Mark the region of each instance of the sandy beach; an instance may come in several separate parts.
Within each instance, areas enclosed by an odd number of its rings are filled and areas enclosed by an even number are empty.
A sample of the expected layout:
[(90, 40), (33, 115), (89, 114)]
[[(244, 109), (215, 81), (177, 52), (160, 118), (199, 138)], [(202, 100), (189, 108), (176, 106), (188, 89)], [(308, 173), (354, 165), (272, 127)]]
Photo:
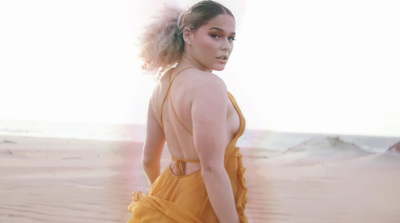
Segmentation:
[[(360, 150), (355, 145), (347, 144), (336, 138), (316, 138), (282, 152), (251, 148), (241, 148), (244, 163), (247, 167), (246, 178), (248, 189), (247, 215), (250, 222), (301, 223), (319, 222), (352, 223), (356, 222), (371, 223), (400, 223), (400, 154), (391, 153), (375, 154)], [(0, 222), (16, 223), (29, 222), (58, 222), (62, 223), (81, 222), (126, 222), (130, 216), (127, 207), (131, 199), (130, 195), (132, 190), (148, 191), (149, 185), (140, 167), (141, 143), (134, 142), (66, 139), (8, 136), (0, 136)], [(163, 153), (162, 167), (167, 167), (170, 159), (167, 153)]]

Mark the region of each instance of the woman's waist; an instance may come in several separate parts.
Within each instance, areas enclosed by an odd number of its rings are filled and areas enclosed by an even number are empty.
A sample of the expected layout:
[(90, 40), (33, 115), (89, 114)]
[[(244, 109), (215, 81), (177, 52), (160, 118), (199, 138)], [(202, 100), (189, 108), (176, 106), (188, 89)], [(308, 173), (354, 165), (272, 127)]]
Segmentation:
[(169, 166), (171, 173), (176, 176), (187, 176), (192, 174), (201, 170), (200, 160), (195, 160), (185, 159), (173, 157)]

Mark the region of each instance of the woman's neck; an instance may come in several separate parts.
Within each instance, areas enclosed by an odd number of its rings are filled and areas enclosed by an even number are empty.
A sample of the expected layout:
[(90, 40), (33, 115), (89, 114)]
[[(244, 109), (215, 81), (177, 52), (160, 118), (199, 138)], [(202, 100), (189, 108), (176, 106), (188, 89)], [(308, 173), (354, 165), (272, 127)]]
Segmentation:
[(211, 74), (212, 70), (207, 68), (206, 68), (199, 63), (197, 62), (191, 57), (183, 53), (182, 58), (179, 62), (176, 67), (178, 68), (178, 67), (182, 68), (187, 67), (193, 67), (203, 71), (210, 72)]

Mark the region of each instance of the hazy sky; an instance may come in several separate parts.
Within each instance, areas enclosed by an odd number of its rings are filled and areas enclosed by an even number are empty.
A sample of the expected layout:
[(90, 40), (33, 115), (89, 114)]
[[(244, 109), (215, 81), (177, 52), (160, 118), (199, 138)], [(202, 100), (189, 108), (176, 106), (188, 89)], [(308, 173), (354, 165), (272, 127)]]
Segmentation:
[[(400, 5), (399, 1), (377, 0), (365, 1), (355, 0), (317, 1), (304, 0), (270, 1), (242, 0), (230, 1), (221, 1), (235, 13), (237, 22), (237, 39), (231, 59), (225, 71), (218, 73), (226, 82), (230, 91), (234, 94), (246, 117), (249, 128), (285, 131), (344, 134), (359, 134), (400, 136), (400, 92), (399, 87), (400, 65)], [(68, 1), (40, 0), (0, 1), (0, 119), (114, 123), (145, 123), (147, 104), (154, 82), (150, 77), (141, 74), (139, 61), (135, 57), (136, 50), (135, 41), (146, 21), (162, 7), (164, 1), (131, 1), (72, 0)], [(185, 7), (196, 1), (165, 1)]]

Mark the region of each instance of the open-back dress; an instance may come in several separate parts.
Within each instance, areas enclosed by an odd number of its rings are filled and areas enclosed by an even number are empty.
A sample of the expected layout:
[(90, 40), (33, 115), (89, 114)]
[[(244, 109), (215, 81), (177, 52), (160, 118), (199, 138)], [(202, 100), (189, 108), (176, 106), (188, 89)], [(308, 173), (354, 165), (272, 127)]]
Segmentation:
[[(152, 185), (148, 194), (144, 194), (136, 191), (132, 193), (132, 202), (127, 209), (132, 213), (132, 217), (127, 223), (219, 223), (217, 217), (212, 208), (200, 170), (187, 175), (183, 175), (183, 163), (196, 163), (200, 160), (187, 160), (173, 157), (175, 165), (167, 167)], [(236, 145), (238, 138), (243, 134), (245, 127), (245, 120), (236, 101), (232, 95), (228, 92), (228, 97), (235, 108), (240, 118), (240, 127), (234, 138), (230, 142), (226, 148), (225, 155), (225, 167), (231, 182), (239, 218), (241, 223), (247, 223), (247, 219), (244, 212), (247, 199), (247, 189), (245, 183), (244, 175), (245, 169), (242, 163), (242, 155)], [(170, 80), (169, 87), (163, 102), (164, 104), (170, 88), (174, 79)], [(177, 169), (180, 175), (175, 175), (171, 169)], [(178, 115), (176, 119), (180, 120)]]

